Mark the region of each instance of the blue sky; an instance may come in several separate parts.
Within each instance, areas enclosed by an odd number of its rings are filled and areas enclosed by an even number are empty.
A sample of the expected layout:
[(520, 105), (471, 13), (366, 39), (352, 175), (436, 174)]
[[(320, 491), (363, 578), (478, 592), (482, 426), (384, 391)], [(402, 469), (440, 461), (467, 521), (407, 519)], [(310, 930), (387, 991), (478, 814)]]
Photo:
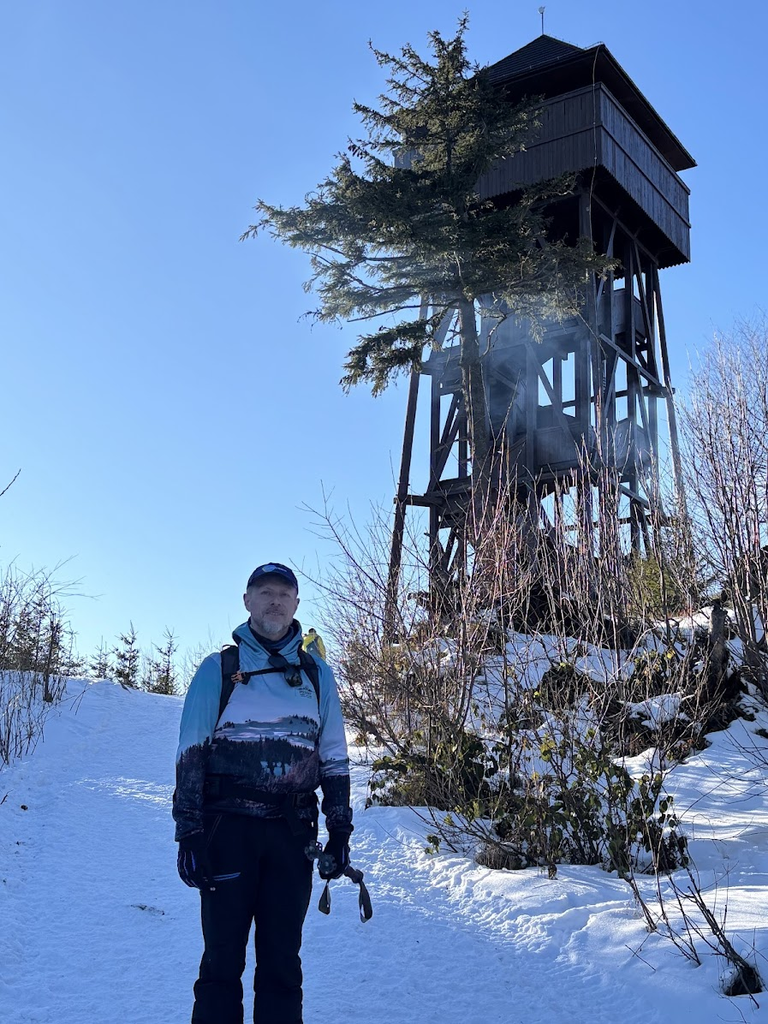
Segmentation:
[[(2, 370), (0, 490), (20, 467), (21, 476), (0, 502), (0, 564), (50, 568), (67, 559), (59, 578), (80, 580), (68, 607), (84, 653), (134, 623), (144, 646), (174, 627), (183, 647), (223, 638), (244, 617), (240, 594), (254, 565), (274, 558), (314, 570), (328, 555), (302, 505), (321, 506), (325, 489), (338, 510), (364, 521), (370, 503), (390, 507), (402, 440), (406, 383), (374, 400), (364, 389), (345, 397), (338, 386), (343, 356), (355, 336), (349, 328), (313, 327), (300, 316), (313, 302), (301, 289), (308, 272), (306, 258), (264, 238), (239, 244), (256, 200), (295, 203), (326, 175), (347, 137), (357, 132), (351, 101), (371, 102), (384, 86), (367, 41), (392, 52), (408, 41), (423, 50), (430, 28), (451, 35), (463, 6), (434, 2), (257, 4), (254, 0), (26, 0), (0, 10), (0, 196), (0, 366)], [(662, 272), (662, 284), (674, 382), (684, 391), (689, 353), (705, 346), (713, 331), (764, 308), (768, 214), (760, 198), (766, 163), (765, 6), (756, 0), (731, 5), (647, 0), (643, 6), (558, 0), (546, 4), (546, 32), (583, 47), (604, 41), (699, 164), (683, 176), (691, 191), (692, 263)], [(469, 53), (482, 64), (500, 59), (540, 34), (539, 5), (476, 0), (470, 10)], [(308, 585), (302, 589), (304, 625), (319, 625)]]

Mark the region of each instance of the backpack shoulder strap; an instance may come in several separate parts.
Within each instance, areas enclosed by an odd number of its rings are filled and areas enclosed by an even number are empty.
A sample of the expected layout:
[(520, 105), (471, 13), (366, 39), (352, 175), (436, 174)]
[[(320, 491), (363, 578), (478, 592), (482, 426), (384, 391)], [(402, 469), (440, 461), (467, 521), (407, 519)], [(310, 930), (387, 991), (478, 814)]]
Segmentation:
[[(221, 662), (222, 682), (217, 725), (223, 713), (235, 688), (236, 683), (233, 677), (239, 672), (239, 649), (236, 644), (223, 646), (221, 653)], [(315, 659), (300, 647), (298, 650), (299, 662), (302, 670), (306, 672), (314, 689), (319, 709), (320, 702), (319, 666)], [(273, 667), (256, 672), (244, 674), (248, 676), (271, 672), (274, 672)]]
[(239, 647), (235, 644), (223, 646), (221, 653), (221, 661), (222, 683), (217, 724), (226, 708), (235, 686), (235, 681), (233, 677), (239, 670)]
[(316, 660), (305, 650), (299, 645), (298, 652), (299, 662), (302, 670), (306, 672), (313, 686), (318, 703), (318, 710), (320, 707), (320, 694), (319, 671), (319, 666)]

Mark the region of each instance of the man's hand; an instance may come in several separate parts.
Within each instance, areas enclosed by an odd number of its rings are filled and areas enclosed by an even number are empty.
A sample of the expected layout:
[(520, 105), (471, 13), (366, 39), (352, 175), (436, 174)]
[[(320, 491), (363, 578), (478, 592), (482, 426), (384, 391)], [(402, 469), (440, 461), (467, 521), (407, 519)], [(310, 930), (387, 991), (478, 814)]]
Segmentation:
[(179, 875), (183, 882), (188, 886), (202, 890), (214, 889), (213, 875), (207, 854), (207, 841), (204, 833), (200, 832), (191, 835), (180, 840), (178, 846), (177, 866)]
[(331, 830), (329, 834), (329, 838), (318, 864), (320, 879), (327, 880), (340, 878), (350, 863), (349, 835), (345, 832), (339, 832)]

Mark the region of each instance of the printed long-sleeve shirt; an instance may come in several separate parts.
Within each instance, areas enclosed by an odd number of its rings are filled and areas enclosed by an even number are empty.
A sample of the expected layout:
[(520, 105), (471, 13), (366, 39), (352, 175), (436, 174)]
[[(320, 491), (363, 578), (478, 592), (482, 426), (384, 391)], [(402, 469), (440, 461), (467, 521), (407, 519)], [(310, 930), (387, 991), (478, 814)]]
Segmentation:
[[(280, 670), (250, 677), (247, 683), (237, 683), (219, 720), (219, 708), (222, 686), (221, 655), (215, 652), (202, 662), (191, 682), (183, 708), (176, 764), (176, 789), (173, 809), (177, 840), (202, 830), (204, 809), (270, 817), (280, 813), (274, 798), (269, 804), (231, 793), (217, 799), (206, 795), (206, 778), (222, 777), (250, 790), (262, 791), (275, 798), (313, 793), (320, 785), (323, 793), (322, 808), (328, 828), (351, 832), (349, 762), (338, 691), (331, 667), (314, 655), (319, 668), (319, 700), (311, 680), (303, 673), (301, 686), (290, 686)], [(238, 643), (240, 670), (246, 672), (269, 668), (269, 655), (245, 622), (234, 631), (233, 639)], [(301, 628), (294, 622), (293, 636), (279, 652), (291, 663), (298, 664), (298, 648), (301, 643)]]

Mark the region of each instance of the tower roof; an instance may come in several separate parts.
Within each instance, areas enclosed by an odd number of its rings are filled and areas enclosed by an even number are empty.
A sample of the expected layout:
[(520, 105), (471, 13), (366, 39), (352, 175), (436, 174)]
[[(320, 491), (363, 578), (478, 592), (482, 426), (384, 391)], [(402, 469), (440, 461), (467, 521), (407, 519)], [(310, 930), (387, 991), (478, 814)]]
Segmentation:
[(554, 64), (562, 60), (584, 52), (582, 48), (545, 34), (543, 34), (492, 66), (491, 71), (492, 78), (502, 80), (528, 72), (538, 68)]
[(603, 43), (585, 49), (547, 35), (542, 35), (488, 68), (491, 81), (504, 86), (515, 100), (527, 95), (555, 96), (601, 81), (610, 91), (674, 169), (680, 171), (695, 166), (695, 161)]

